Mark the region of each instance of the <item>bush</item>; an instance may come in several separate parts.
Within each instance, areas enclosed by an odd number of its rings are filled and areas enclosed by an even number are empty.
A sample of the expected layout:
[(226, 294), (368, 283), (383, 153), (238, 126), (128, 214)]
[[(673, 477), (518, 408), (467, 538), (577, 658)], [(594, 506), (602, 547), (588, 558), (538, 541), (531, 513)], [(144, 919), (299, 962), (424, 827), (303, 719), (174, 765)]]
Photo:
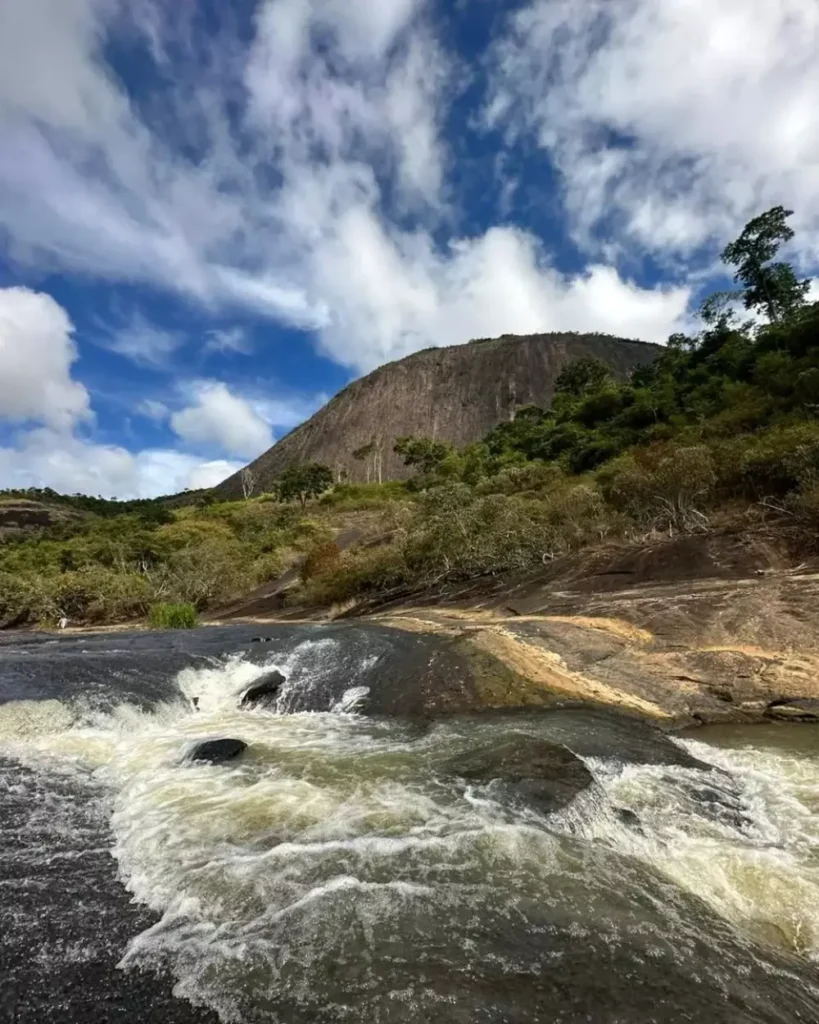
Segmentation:
[(645, 449), (637, 449), (615, 460), (598, 473), (598, 479), (607, 502), (615, 509), (626, 514), (639, 523), (650, 528), (687, 531), (701, 528), (708, 523), (703, 510), (707, 505), (715, 487), (716, 476), (710, 450), (703, 445), (684, 447), (658, 445)]
[(404, 557), (408, 569), (419, 579), (465, 578), (539, 564), (546, 557), (552, 557), (561, 544), (561, 526), (551, 515), (552, 509), (549, 503), (516, 495), (500, 495), (476, 496), (467, 486), (460, 484), (435, 489), (423, 497), (418, 518), (410, 525), (404, 545)]
[(190, 629), (196, 625), (197, 615), (195, 607), (189, 603), (162, 603), (151, 606), (149, 613), (149, 620), (151, 627), (159, 629)]
[(336, 568), (324, 574), (315, 576), (305, 583), (294, 596), (296, 601), (311, 604), (328, 605), (375, 592), (384, 591), (413, 579), (404, 562), (402, 552), (399, 545), (385, 545), (374, 548), (356, 549), (345, 553)]
[(339, 566), (341, 558), (341, 552), (336, 541), (330, 540), (329, 541), (319, 542), (308, 551), (300, 571), (300, 578), (304, 583), (314, 577), (326, 574)]
[(51, 579), (56, 593), (61, 615), (66, 615), (70, 620), (88, 622), (105, 622), (118, 621), (143, 615), (149, 606), (152, 596), (151, 584), (145, 576), (138, 573), (98, 567), (90, 567), (74, 572), (67, 572)]
[(784, 495), (808, 482), (819, 470), (819, 424), (810, 422), (774, 428), (761, 435), (750, 440), (742, 455), (740, 466), (740, 473), (746, 495), (752, 499)]
[(198, 611), (228, 601), (250, 590), (256, 582), (248, 548), (235, 539), (213, 536), (174, 552), (162, 569), (158, 581), (164, 594), (171, 596), (178, 601), (192, 604)]
[(338, 484), (320, 498), (320, 504), (324, 507), (351, 511), (382, 507), (396, 501), (406, 500), (409, 491), (405, 483), (397, 481), (389, 481), (384, 483), (348, 483)]
[(490, 494), (494, 493), (511, 494), (530, 492), (541, 492), (553, 489), (564, 481), (564, 475), (557, 465), (536, 460), (522, 465), (506, 467), (494, 475), (480, 482), (476, 487), (476, 494)]

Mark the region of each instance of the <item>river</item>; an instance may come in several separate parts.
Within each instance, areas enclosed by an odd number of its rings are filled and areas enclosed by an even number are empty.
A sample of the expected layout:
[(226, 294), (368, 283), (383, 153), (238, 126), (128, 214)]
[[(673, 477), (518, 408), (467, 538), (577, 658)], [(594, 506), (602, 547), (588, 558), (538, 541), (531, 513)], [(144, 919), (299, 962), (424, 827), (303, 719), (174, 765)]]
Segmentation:
[[(612, 716), (578, 710), (463, 716), (429, 723), (367, 716), (368, 696), (414, 639), (356, 626), (271, 628), (269, 643), (251, 643), (254, 630), (239, 625), (168, 634), (4, 638), (0, 650), (0, 1019), (18, 1024), (141, 1022), (440, 1024), (743, 1022), (819, 1022), (819, 730), (807, 725), (704, 728), (670, 742)], [(473, 782), (447, 767), (480, 751), (507, 746), (524, 751), (546, 740), (575, 752), (593, 775), (594, 783), (565, 805), (550, 811), (491, 781)], [(185, 759), (197, 741), (234, 736), (249, 744), (241, 759), (220, 766)], [(271, 708), (248, 710), (238, 700), (248, 685), (275, 666), (287, 679)]]

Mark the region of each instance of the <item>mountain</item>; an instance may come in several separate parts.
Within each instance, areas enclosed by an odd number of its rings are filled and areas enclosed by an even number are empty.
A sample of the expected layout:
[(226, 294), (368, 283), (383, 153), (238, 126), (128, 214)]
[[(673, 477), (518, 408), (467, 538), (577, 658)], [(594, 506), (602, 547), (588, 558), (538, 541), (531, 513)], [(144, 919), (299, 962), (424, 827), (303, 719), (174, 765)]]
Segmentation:
[[(403, 479), (409, 475), (400, 457), (392, 451), (397, 437), (414, 434), (436, 438), (461, 446), (480, 440), (499, 422), (511, 418), (518, 407), (533, 403), (547, 408), (552, 399), (555, 379), (566, 364), (583, 357), (595, 357), (608, 363), (617, 377), (622, 378), (638, 366), (653, 361), (662, 350), (658, 345), (597, 334), (553, 333), (524, 336), (505, 335), (496, 339), (484, 339), (457, 346), (428, 349), (383, 366), (348, 385), (307, 421), (294, 429), (250, 465), (257, 492), (266, 488), (288, 466), (314, 460), (327, 464), (339, 478), (345, 472), (351, 481)], [(214, 490), (222, 498), (242, 496), (241, 475), (237, 473)], [(352, 453), (368, 445), (374, 446), (367, 458), (355, 459)]]

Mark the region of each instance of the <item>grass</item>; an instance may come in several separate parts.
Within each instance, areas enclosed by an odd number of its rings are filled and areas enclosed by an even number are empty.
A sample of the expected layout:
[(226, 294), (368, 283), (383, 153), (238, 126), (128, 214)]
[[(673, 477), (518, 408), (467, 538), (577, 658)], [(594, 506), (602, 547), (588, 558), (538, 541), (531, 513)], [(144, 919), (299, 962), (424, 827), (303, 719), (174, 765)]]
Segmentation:
[(160, 603), (152, 606), (149, 611), (149, 620), (151, 627), (159, 629), (189, 629), (195, 627), (197, 620), (197, 613), (195, 607), (189, 603)]

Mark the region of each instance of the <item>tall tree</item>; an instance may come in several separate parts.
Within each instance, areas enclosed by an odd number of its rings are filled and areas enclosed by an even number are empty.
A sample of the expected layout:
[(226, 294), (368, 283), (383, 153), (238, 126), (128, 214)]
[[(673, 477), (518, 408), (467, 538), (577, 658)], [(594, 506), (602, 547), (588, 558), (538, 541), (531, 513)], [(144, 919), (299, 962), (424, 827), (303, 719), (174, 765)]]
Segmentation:
[(722, 254), (723, 261), (736, 268), (734, 280), (743, 286), (742, 299), (746, 308), (761, 310), (772, 323), (786, 319), (805, 303), (810, 284), (809, 280), (798, 280), (790, 263), (773, 261), (781, 246), (795, 235), (786, 222), (792, 211), (776, 206), (748, 222), (738, 239), (726, 246)]
[(314, 462), (290, 467), (284, 471), (277, 481), (277, 490), (280, 500), (285, 501), (298, 500), (303, 510), (309, 498), (316, 497), (332, 486), (333, 482), (333, 474), (329, 467), (323, 464)]
[(246, 467), (241, 472), (240, 476), (243, 495), (246, 500), (252, 496), (256, 483), (256, 479), (254, 474), (250, 468)]
[(376, 443), (374, 439), (368, 443), (363, 445), (351, 452), (353, 460), (365, 462), (366, 472), (366, 482), (369, 483), (371, 478), (372, 460), (371, 459), (376, 447)]

